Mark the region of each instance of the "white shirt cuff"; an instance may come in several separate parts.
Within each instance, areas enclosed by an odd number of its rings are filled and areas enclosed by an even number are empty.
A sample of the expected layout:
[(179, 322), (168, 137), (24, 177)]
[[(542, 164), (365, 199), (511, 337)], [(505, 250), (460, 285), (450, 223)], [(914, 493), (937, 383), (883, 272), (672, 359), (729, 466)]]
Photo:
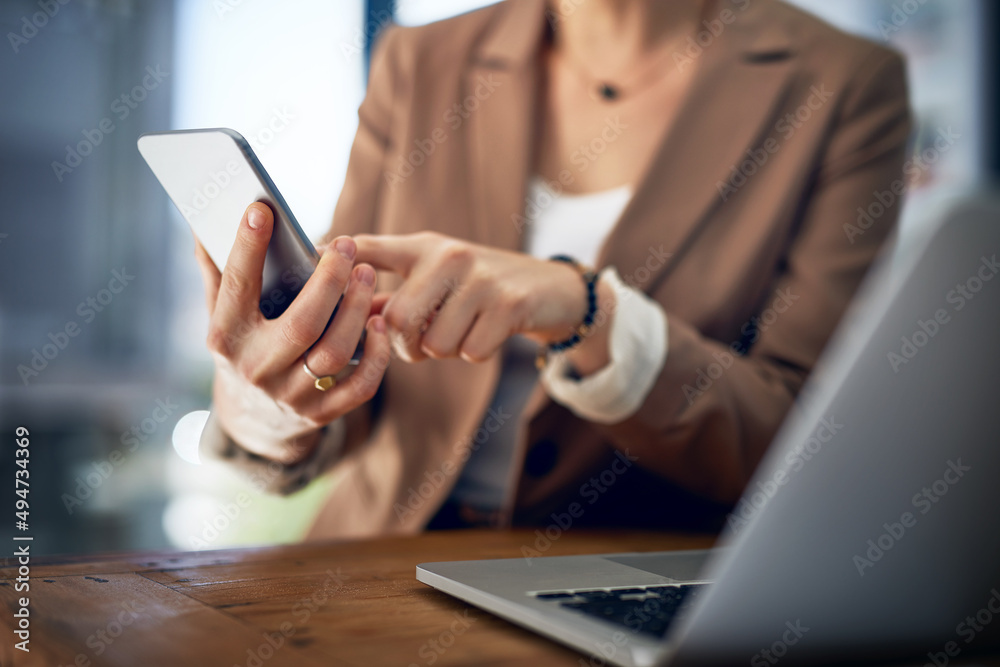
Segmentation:
[(332, 467), (339, 461), (346, 438), (346, 427), (344, 419), (337, 419), (326, 426), (317, 447), (303, 460), (291, 465), (285, 465), (255, 454), (243, 448), (228, 435), (217, 422), (214, 413), (211, 413), (200, 438), (199, 453), (201, 461), (213, 461), (225, 464), (244, 475), (256, 487), (269, 492), (288, 496), (303, 488)]
[(642, 292), (625, 284), (618, 275), (614, 267), (607, 267), (601, 273), (600, 280), (612, 289), (616, 297), (616, 305), (610, 319), (610, 363), (595, 373), (579, 380), (572, 377), (573, 370), (565, 352), (552, 354), (541, 376), (541, 382), (552, 399), (568, 408), (579, 417), (595, 423), (610, 424), (622, 421), (637, 411), (652, 388), (664, 364), (668, 349), (666, 314), (660, 305)]

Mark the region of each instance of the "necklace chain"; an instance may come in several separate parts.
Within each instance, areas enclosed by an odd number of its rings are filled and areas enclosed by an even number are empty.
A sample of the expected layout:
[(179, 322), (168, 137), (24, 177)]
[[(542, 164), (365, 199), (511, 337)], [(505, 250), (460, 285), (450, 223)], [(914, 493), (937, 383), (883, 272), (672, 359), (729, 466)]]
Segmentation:
[[(607, 103), (617, 102), (641, 92), (658, 81), (662, 81), (662, 77), (654, 76), (643, 77), (647, 72), (654, 71), (670, 53), (675, 53), (672, 45), (642, 68), (637, 75), (622, 84), (613, 84), (610, 79), (597, 77), (592, 74), (583, 66), (566, 55), (563, 59), (588, 91), (591, 97), (596, 100)], [(712, 3), (701, 0), (698, 14), (703, 18), (707, 9)], [(635, 86), (631, 85), (637, 81), (641, 82)]]
[[(568, 58), (564, 60), (583, 83), (593, 99), (609, 103), (619, 101), (640, 92), (650, 85), (661, 79), (656, 76), (640, 76), (649, 72), (655, 70), (668, 53), (664, 52), (640, 70), (638, 75), (621, 84), (616, 84), (607, 79), (594, 76), (577, 63)], [(631, 85), (637, 81), (641, 82), (635, 86)]]

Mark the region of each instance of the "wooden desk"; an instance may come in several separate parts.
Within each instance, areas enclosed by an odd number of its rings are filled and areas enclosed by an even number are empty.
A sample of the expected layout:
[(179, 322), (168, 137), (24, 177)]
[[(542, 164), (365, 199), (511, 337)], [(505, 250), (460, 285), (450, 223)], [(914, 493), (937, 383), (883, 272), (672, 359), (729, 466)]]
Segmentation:
[[(521, 547), (535, 545), (534, 531), (432, 532), (419, 537), (189, 553), (120, 554), (107, 556), (54, 558), (32, 561), (30, 579), (30, 655), (13, 649), (11, 615), (21, 594), (14, 590), (17, 572), (10, 558), (0, 562), (0, 667), (73, 665), (267, 667), (370, 666), (529, 665), (576, 666), (590, 663), (581, 655), (420, 584), (415, 579), (415, 564), (428, 561), (522, 556)], [(711, 545), (710, 538), (628, 532), (619, 533), (571, 531), (552, 543), (543, 555), (703, 548)], [(981, 659), (977, 664), (1000, 665), (1000, 659)]]
[[(578, 666), (581, 655), (440, 593), (416, 581), (415, 564), (430, 561), (520, 556), (523, 545), (535, 546), (535, 532), (432, 532), (419, 537), (189, 553), (128, 554), (32, 560), (30, 578), (30, 654), (14, 649), (12, 615), (22, 594), (14, 591), (17, 570), (11, 558), (0, 562), (0, 600), (5, 608), (0, 616), (0, 666), (114, 665), (136, 667), (204, 665), (258, 667), (341, 665), (346, 666), (553, 665)], [(573, 531), (561, 535), (543, 555), (702, 548), (711, 545), (711, 538), (642, 533), (592, 533)]]

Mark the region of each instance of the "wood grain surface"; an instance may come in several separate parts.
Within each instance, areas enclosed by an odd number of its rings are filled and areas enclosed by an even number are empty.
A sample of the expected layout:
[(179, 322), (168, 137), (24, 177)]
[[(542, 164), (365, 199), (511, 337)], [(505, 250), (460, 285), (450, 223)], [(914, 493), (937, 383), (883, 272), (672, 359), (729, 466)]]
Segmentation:
[[(5, 609), (0, 618), (0, 666), (119, 665), (128, 667), (202, 665), (258, 667), (399, 665), (403, 667), (466, 665), (578, 665), (583, 656), (431, 589), (415, 580), (415, 565), (426, 561), (519, 557), (524, 546), (536, 547), (537, 534), (529, 530), (508, 532), (488, 531), (430, 532), (418, 537), (401, 537), (362, 542), (324, 543), (207, 552), (134, 554), (39, 559), (32, 562), (30, 585), (31, 653), (14, 650), (12, 615), (22, 594), (15, 591), (16, 563), (0, 560), (0, 600)], [(713, 542), (709, 537), (640, 533), (591, 533), (576, 531), (562, 534), (542, 555), (705, 548)]]

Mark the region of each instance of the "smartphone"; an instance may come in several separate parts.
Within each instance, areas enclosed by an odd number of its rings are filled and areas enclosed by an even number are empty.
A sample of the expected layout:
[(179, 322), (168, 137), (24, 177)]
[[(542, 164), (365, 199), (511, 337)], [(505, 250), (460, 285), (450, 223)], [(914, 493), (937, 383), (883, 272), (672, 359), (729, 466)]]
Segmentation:
[[(270, 319), (280, 316), (300, 291), (318, 263), (319, 256), (271, 179), (247, 142), (238, 132), (225, 128), (212, 128), (148, 133), (140, 136), (137, 143), (139, 152), (220, 271), (224, 268), (236, 238), (238, 227), (247, 206), (256, 201), (266, 203), (274, 213), (274, 226), (265, 258), (260, 306), (263, 315)], [(351, 363), (357, 363), (363, 346), (363, 337)]]

